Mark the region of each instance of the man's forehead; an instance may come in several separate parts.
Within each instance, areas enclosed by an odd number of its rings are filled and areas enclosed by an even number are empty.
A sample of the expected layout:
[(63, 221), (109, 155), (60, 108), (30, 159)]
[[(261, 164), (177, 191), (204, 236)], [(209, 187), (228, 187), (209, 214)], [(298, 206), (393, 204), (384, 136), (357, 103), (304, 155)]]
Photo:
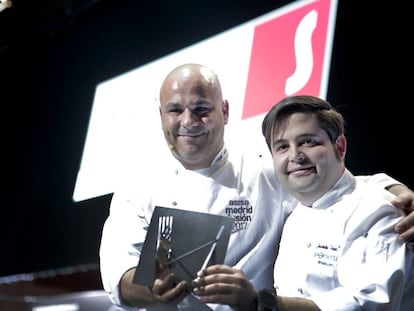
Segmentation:
[(215, 95), (215, 91), (214, 84), (210, 83), (203, 79), (179, 79), (181, 80), (176, 80), (172, 82), (169, 88), (167, 88), (169, 93), (174, 96), (192, 96), (190, 95), (201, 97), (210, 97)]

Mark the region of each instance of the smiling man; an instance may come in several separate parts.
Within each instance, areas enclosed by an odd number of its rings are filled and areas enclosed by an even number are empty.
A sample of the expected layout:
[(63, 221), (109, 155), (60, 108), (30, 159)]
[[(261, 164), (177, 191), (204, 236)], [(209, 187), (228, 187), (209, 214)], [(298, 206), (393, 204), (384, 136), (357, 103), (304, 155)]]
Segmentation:
[(263, 133), (271, 151), (276, 175), (283, 185), (299, 202), (285, 223), (274, 273), (276, 291), (279, 296), (300, 297), (313, 301), (320, 310), (376, 310), (384, 308), (388, 310), (414, 310), (413, 290), (414, 282), (413, 271), (414, 255), (405, 244), (399, 243), (393, 227), (404, 215), (389, 203), (390, 194), (382, 188), (356, 179), (346, 167), (344, 162), (347, 146), (344, 131), (344, 119), (326, 100), (311, 96), (292, 96), (282, 100), (271, 109), (263, 121)]

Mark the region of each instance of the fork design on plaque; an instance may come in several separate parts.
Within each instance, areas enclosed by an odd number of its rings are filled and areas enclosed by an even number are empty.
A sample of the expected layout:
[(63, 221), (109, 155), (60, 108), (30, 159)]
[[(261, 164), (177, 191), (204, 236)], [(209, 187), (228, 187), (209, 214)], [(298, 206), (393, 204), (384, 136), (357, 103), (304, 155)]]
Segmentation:
[(173, 216), (160, 216), (158, 220), (159, 221), (158, 226), (157, 250), (156, 258), (159, 262), (164, 265), (169, 265), (172, 258), (171, 240), (172, 236), (173, 222)]

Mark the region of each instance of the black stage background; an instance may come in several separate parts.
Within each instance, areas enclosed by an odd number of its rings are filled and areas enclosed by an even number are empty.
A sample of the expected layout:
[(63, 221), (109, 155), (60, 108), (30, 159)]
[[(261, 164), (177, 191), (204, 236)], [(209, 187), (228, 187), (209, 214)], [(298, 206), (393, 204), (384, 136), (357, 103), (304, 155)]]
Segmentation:
[[(3, 158), (2, 181), (5, 186), (1, 206), (0, 228), (1, 246), (0, 275), (10, 275), (88, 263), (97, 262), (101, 229), (108, 212), (111, 195), (73, 204), (72, 194), (81, 158), (95, 87), (98, 83), (187, 46), (277, 8), (292, 1), (247, 0), (173, 1), (159, 0), (145, 1), (123, 0), (54, 0), (44, 1), (14, 0), (14, 6), (0, 13), (0, 95), (3, 112), (2, 131), (3, 135)], [(339, 0), (339, 4), (332, 60), (328, 98), (346, 117), (349, 148), (347, 156), (347, 165), (356, 175), (383, 171), (414, 188), (412, 172), (412, 97), (409, 87), (411, 62), (410, 37), (412, 37), (410, 18), (405, 18), (409, 3), (403, 0), (383, 3)]]

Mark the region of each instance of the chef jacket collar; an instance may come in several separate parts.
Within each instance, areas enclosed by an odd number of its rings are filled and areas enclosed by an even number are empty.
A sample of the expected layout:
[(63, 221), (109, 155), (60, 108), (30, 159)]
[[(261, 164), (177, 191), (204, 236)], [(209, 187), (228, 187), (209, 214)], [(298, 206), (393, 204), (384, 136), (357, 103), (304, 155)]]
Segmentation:
[(206, 176), (210, 176), (212, 175), (222, 167), (223, 167), (226, 162), (228, 158), (228, 154), (226, 146), (222, 146), (224, 147), (218, 153), (213, 160), (210, 166), (207, 168), (196, 170), (195, 171)]
[[(224, 166), (227, 161), (228, 157), (228, 152), (226, 146), (223, 146), (223, 148), (217, 154), (213, 160), (210, 166), (206, 168), (196, 170), (192, 170), (190, 171), (195, 172), (201, 174), (205, 176), (211, 176)], [(177, 174), (181, 171), (186, 170), (178, 160), (174, 157), (175, 162), (176, 161), (177, 165), (175, 170), (175, 174)]]
[(312, 208), (325, 209), (331, 206), (345, 195), (350, 192), (355, 188), (356, 180), (352, 173), (346, 169), (345, 170), (342, 176), (330, 190), (312, 204)]

